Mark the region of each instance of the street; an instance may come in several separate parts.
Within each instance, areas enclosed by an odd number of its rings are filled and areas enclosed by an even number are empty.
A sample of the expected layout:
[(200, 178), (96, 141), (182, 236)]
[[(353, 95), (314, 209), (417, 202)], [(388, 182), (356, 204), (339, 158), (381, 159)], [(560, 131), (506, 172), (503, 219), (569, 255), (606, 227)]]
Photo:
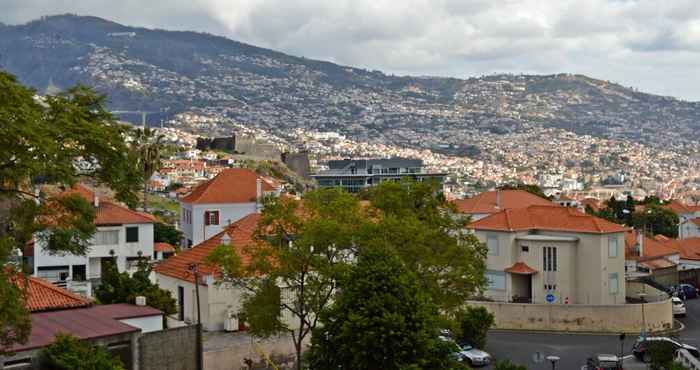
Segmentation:
[[(566, 370), (580, 369), (588, 357), (601, 353), (614, 354), (620, 354), (620, 343), (618, 335), (562, 334), (550, 333), (532, 333), (513, 331), (504, 331), (494, 330), (489, 333), (486, 351), (490, 353), (496, 359), (509, 359), (515, 363), (523, 365), (532, 370), (551, 370), (551, 363), (535, 363), (532, 358), (536, 352), (541, 352), (544, 356), (553, 355), (561, 357), (555, 368)], [(686, 301), (687, 316), (679, 319), (686, 327), (678, 334), (680, 341), (695, 346), (700, 346), (700, 298)], [(636, 339), (635, 335), (627, 335), (624, 344), (624, 355), (630, 355), (632, 346)], [(625, 360), (625, 369), (646, 369), (645, 365), (639, 363), (633, 359)]]

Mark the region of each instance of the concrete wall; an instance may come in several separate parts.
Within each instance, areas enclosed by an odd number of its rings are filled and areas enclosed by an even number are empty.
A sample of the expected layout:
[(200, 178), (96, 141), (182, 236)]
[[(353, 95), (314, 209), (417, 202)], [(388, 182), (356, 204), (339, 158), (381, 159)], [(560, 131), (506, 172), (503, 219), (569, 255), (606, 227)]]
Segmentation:
[(178, 328), (143, 334), (139, 339), (139, 347), (138, 354), (140, 366), (140, 370), (193, 370), (197, 369), (196, 336), (197, 326), (187, 326)]
[(671, 299), (662, 301), (643, 304), (589, 305), (526, 304), (470, 301), (468, 305), (484, 307), (495, 316), (495, 328), (504, 329), (541, 330), (579, 332), (638, 333), (646, 320), (646, 326), (648, 333), (672, 328), (673, 320), (671, 304)]
[[(289, 366), (295, 362), (295, 351), (292, 339), (287, 334), (263, 340), (256, 339), (245, 333), (212, 333), (212, 336), (205, 336), (204, 361), (204, 370), (219, 370), (244, 369), (244, 359), (251, 359), (254, 364), (265, 364), (263, 354), (271, 359), (279, 368), (293, 368)], [(309, 342), (305, 341), (305, 348)]]
[(124, 319), (118, 321), (135, 327), (140, 328), (142, 333), (148, 333), (163, 330), (163, 315), (154, 315), (152, 316), (140, 317), (136, 318)]
[(664, 301), (668, 299), (669, 295), (664, 292), (657, 289), (647, 284), (641, 282), (635, 281), (628, 281), (626, 284), (626, 296), (632, 299), (639, 300), (640, 298), (640, 293), (645, 293), (645, 302), (653, 302)]

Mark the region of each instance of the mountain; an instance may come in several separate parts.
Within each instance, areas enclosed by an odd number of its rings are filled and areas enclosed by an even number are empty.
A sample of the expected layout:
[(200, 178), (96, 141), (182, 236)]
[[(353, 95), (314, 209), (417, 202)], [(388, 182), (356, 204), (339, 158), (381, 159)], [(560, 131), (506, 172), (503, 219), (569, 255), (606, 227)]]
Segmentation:
[(700, 103), (643, 93), (620, 85), (579, 75), (492, 75), (467, 79), (397, 76), (293, 56), (208, 34), (130, 27), (95, 17), (70, 15), (48, 16), (22, 25), (0, 25), (0, 67), (40, 91), (60, 89), (79, 83), (93, 86), (108, 96), (110, 108), (117, 111), (149, 111), (152, 124), (180, 113), (194, 111), (216, 117), (215, 129), (237, 122), (271, 131), (293, 141), (295, 129), (339, 132), (359, 141), (381, 142), (399, 146), (451, 151), (458, 155), (470, 152), (478, 133), (502, 134), (534, 127), (559, 128), (583, 135), (629, 140), (660, 148), (693, 151), (697, 144), (700, 121)]

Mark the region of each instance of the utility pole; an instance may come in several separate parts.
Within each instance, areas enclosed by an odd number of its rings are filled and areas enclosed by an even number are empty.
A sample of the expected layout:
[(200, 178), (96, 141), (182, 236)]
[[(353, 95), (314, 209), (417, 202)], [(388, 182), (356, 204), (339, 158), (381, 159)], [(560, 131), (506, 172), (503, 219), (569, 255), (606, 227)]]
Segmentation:
[(201, 314), (200, 305), (199, 284), (199, 280), (198, 263), (192, 263), (188, 265), (188, 269), (194, 274), (195, 286), (196, 305), (197, 313), (197, 336), (196, 340), (197, 362), (197, 370), (203, 370), (203, 357), (202, 334)]

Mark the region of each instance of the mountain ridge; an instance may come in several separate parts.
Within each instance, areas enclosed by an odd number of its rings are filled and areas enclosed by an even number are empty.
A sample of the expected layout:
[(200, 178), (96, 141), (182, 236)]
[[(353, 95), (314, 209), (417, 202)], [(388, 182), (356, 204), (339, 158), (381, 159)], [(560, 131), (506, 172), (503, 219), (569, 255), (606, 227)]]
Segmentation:
[[(151, 116), (151, 124), (194, 109), (219, 116), (222, 127), (234, 121), (274, 131), (289, 138), (294, 129), (340, 131), (358, 140), (375, 140), (403, 146), (434, 147), (437, 141), (456, 146), (465, 137), (456, 134), (470, 130), (505, 131), (522, 129), (524, 123), (565, 129), (579, 134), (628, 139), (662, 147), (672, 142), (683, 147), (696, 143), (696, 131), (700, 126), (700, 102), (690, 102), (672, 97), (643, 93), (619, 84), (575, 74), (533, 75), (500, 74), (466, 78), (419, 76), (399, 76), (290, 55), (240, 42), (221, 36), (191, 31), (173, 31), (127, 26), (97, 17), (68, 14), (44, 17), (23, 24), (0, 27), (0, 67), (18, 76), (19, 80), (42, 91), (51, 83), (63, 88), (78, 83), (89, 85), (108, 95), (110, 108), (117, 110), (140, 110), (160, 112)], [(427, 130), (437, 136), (429, 143), (419, 142)]]

